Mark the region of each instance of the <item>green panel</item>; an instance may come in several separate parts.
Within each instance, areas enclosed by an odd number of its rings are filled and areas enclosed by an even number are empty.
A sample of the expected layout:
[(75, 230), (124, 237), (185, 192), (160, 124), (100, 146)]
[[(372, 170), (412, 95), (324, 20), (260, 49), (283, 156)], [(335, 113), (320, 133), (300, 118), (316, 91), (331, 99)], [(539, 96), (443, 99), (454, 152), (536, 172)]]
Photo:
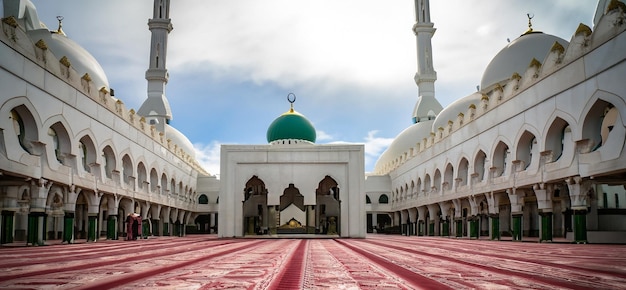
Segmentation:
[(429, 222), (428, 236), (434, 236), (435, 234), (435, 226), (434, 222)]
[(96, 241), (97, 239), (97, 216), (88, 216), (88, 237), (87, 241)]
[(449, 236), (449, 223), (446, 219), (443, 223), (442, 227), (442, 231), (441, 236)]
[(151, 220), (152, 224), (152, 228), (153, 230), (152, 235), (157, 236), (159, 235), (159, 220)]
[(150, 227), (149, 220), (142, 220), (142, 235), (145, 240), (149, 235), (150, 237)]
[(41, 226), (45, 217), (44, 213), (35, 212), (37, 213), (32, 213), (28, 215), (27, 243), (33, 245), (44, 245), (43, 238), (43, 227)]
[(541, 238), (540, 242), (543, 241), (552, 241), (553, 237), (552, 234), (552, 215), (551, 213), (549, 214), (545, 214), (541, 216)]
[(478, 238), (478, 220), (477, 218), (470, 220), (470, 238)]
[(456, 232), (455, 236), (458, 237), (462, 237), (463, 231), (463, 221), (461, 220), (457, 220), (456, 222), (455, 220), (456, 228)]
[(522, 215), (514, 215), (512, 218), (512, 237), (513, 241), (521, 241), (522, 239)]
[(118, 240), (117, 223), (117, 216), (111, 215), (109, 217), (108, 215), (107, 226), (107, 239), (114, 240)]
[(164, 236), (168, 236), (170, 235), (169, 232), (169, 223), (165, 222), (163, 224), (163, 234)]
[(73, 214), (71, 215), (65, 215), (64, 220), (63, 238), (63, 242), (73, 243), (74, 239), (74, 218)]
[(418, 221), (418, 236), (424, 236), (424, 221)]
[(13, 242), (13, 236), (14, 216), (14, 212), (8, 212), (3, 211), (2, 216), (2, 228), (1, 239), (0, 243), (4, 244)]
[(500, 232), (499, 217), (490, 217), (491, 223), (491, 239), (494, 240), (500, 240)]
[(580, 211), (575, 211), (574, 214), (574, 242), (577, 243), (587, 243), (586, 217), (586, 212)]

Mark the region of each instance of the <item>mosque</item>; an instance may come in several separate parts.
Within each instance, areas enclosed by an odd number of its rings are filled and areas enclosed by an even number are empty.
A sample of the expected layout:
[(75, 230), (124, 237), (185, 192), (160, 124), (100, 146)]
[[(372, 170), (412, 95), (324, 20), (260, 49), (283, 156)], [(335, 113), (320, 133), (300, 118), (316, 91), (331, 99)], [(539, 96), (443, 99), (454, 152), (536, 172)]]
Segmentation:
[(286, 96), (291, 106), (267, 128), (267, 145), (221, 145), (220, 180), (199, 165), (191, 141), (169, 123), (173, 118), (165, 90), (169, 77), (166, 63), (168, 36), (172, 28), (169, 0), (154, 0), (153, 15), (148, 24), (151, 35), (149, 66), (146, 72), (147, 98), (138, 110), (128, 109), (111, 88), (101, 66), (92, 55), (64, 34), (60, 17), (57, 30), (51, 30), (41, 23), (31, 0), (0, 0), (0, 117), (0, 148), (0, 244), (23, 242), (30, 245), (44, 245), (48, 239), (72, 243), (76, 240), (127, 239), (128, 220), (140, 220), (139, 236), (181, 236), (193, 233), (216, 233), (220, 237), (313, 235), (318, 236), (364, 238), (370, 232), (453, 237), (551, 241), (556, 237), (579, 243), (626, 243), (626, 87), (622, 78), (626, 73), (626, 4), (616, 0), (599, 0), (592, 28), (581, 23), (568, 41), (531, 28), (512, 41), (493, 58), (483, 73), (480, 88), (444, 108), (436, 99), (431, 39), (435, 31), (428, 0), (415, 0), (415, 34), (417, 42), (417, 74), (418, 97), (412, 117), (413, 124), (400, 133), (377, 161), (374, 172), (364, 173), (364, 145), (354, 144), (316, 144), (316, 131), (310, 121), (295, 109), (296, 95)]

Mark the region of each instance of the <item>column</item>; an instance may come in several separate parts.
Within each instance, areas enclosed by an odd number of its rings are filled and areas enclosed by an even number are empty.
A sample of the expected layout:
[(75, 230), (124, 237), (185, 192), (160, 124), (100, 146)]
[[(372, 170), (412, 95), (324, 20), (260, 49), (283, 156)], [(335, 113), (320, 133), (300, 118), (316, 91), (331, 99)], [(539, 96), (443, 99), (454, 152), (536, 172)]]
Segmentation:
[(151, 219), (152, 227), (152, 235), (155, 236), (159, 236), (159, 225), (160, 221), (157, 219)]
[(108, 215), (107, 222), (107, 239), (112, 240), (118, 240), (118, 234), (117, 227), (118, 223), (117, 222), (118, 216), (116, 215)]
[(142, 219), (142, 237), (145, 239), (147, 239), (150, 234), (150, 220), (148, 219)]
[(522, 241), (522, 222), (523, 214), (521, 213), (515, 213), (517, 214), (512, 214), (512, 240), (515, 241)]
[(574, 242), (578, 244), (582, 243), (583, 244), (587, 244), (587, 237), (586, 220), (587, 210), (575, 209), (577, 210), (573, 210), (574, 226)]
[(11, 211), (3, 210), (1, 215), (2, 221), (2, 230), (0, 238), (0, 244), (3, 244), (12, 243), (14, 239), (13, 240), (14, 220), (14, 211)]
[(74, 243), (74, 223), (75, 213), (73, 212), (67, 212), (66, 210), (64, 218), (63, 238), (62, 242)]
[(493, 214), (489, 216), (491, 228), (491, 240), (500, 240), (500, 234), (499, 215), (497, 214)]
[(540, 212), (541, 221), (541, 225), (540, 242), (547, 241), (552, 241), (553, 237), (552, 220), (553, 216), (552, 212)]
[(32, 212), (28, 214), (27, 244), (34, 245), (44, 245), (45, 217), (46, 216), (45, 212)]
[(97, 220), (98, 216), (95, 214), (88, 214), (88, 225), (87, 242), (92, 241), (94, 242), (97, 241), (97, 236), (98, 238), (97, 231)]
[(456, 221), (455, 222), (456, 228), (455, 237), (460, 238), (462, 237), (463, 231), (463, 222), (462, 218), (458, 218), (454, 220)]
[(590, 180), (584, 180), (579, 176), (574, 176), (565, 180), (568, 186), (571, 204), (571, 208), (573, 212), (574, 243), (587, 243), (587, 239), (586, 216), (588, 212), (587, 209), (589, 205), (589, 196), (592, 184)]
[(170, 236), (169, 227), (169, 222), (164, 221), (163, 224), (163, 236)]
[(423, 236), (426, 234), (424, 233), (425, 227), (424, 222), (423, 220), (419, 220), (418, 223), (418, 236)]
[(479, 239), (479, 217), (477, 216), (473, 216), (469, 219), (470, 235), (470, 239), (473, 238)]

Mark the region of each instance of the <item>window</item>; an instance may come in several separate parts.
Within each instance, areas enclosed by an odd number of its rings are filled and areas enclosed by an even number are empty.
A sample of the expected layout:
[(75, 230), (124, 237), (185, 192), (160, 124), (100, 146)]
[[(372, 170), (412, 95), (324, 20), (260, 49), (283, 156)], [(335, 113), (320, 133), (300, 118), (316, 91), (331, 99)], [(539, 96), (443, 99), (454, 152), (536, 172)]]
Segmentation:
[(378, 202), (380, 203), (378, 204), (388, 204), (388, 196), (386, 194), (382, 194), (379, 198)]

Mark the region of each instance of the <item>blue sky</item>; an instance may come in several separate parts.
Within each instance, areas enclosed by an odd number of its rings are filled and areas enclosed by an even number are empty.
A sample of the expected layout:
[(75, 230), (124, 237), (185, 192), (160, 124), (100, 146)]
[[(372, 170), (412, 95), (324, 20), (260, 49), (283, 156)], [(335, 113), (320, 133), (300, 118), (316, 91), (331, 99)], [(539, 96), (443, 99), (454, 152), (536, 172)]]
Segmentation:
[[(263, 0), (176, 0), (171, 3), (171, 16), (174, 29), (169, 36), (167, 65), (170, 76), (166, 91), (173, 113), (172, 125), (185, 134), (196, 147), (198, 160), (211, 174), (219, 174), (219, 144), (266, 144), (266, 129), (273, 120), (288, 109), (287, 94), (293, 92), (297, 97), (295, 109), (310, 119), (318, 131), (318, 143), (365, 143), (366, 172), (372, 171), (378, 157), (398, 133), (411, 124), (411, 114), (417, 98), (417, 87), (413, 79), (416, 69), (415, 37), (411, 30), (414, 23), (413, 1), (407, 0)], [(443, 106), (474, 92), (488, 63), (497, 52), (527, 29), (527, 13), (534, 14), (533, 28), (569, 40), (580, 22), (591, 26), (597, 2), (592, 0), (517, 1), (467, 0), (431, 1), (431, 18), (437, 30), (432, 41), (434, 66), (437, 73), (436, 96)], [(147, 23), (152, 14), (152, 0), (79, 1), (75, 0), (31, 0), (37, 7), (40, 20), (53, 30), (57, 27), (56, 15), (64, 16), (63, 29), (68, 36), (88, 50), (101, 64), (117, 97), (129, 108), (138, 109), (146, 97), (145, 72), (148, 66), (150, 35)]]

